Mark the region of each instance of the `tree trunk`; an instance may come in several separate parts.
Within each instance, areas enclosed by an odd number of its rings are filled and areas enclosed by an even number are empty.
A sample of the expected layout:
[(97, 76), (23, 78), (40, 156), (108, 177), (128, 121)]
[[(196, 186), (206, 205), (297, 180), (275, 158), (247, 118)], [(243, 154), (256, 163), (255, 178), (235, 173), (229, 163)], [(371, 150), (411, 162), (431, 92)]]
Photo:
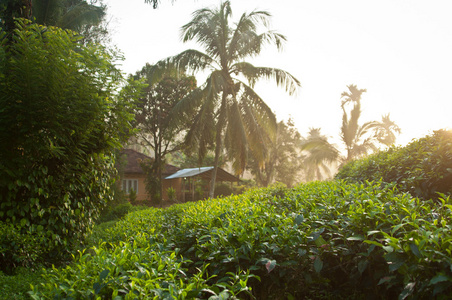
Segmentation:
[(220, 108), (219, 121), (218, 119), (216, 137), (215, 152), (214, 167), (212, 171), (212, 175), (210, 184), (209, 197), (210, 198), (214, 198), (215, 186), (218, 166), (222, 145), (222, 134), (223, 128), (226, 122), (226, 102), (227, 94), (223, 92), (222, 100), (222, 104)]
[(216, 178), (219, 160), (222, 144), (222, 138), (221, 134), (222, 130), (221, 125), (220, 127), (221, 120), (219, 120), (217, 131), (216, 141), (215, 150), (214, 167), (212, 171), (212, 175), (210, 184), (209, 197), (210, 198), (214, 198), (215, 186), (216, 182)]

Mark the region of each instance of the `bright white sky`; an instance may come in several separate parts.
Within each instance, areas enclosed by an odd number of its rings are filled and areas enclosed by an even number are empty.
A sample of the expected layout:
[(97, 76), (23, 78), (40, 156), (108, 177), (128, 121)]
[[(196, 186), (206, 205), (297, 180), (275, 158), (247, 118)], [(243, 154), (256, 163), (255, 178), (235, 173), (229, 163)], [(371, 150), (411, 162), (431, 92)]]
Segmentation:
[[(235, 21), (244, 12), (250, 12), (255, 9), (268, 11), (273, 15), (271, 28), (285, 35), (288, 40), (283, 52), (278, 52), (273, 48), (269, 48), (258, 58), (250, 62), (258, 66), (276, 67), (288, 71), (301, 81), (302, 87), (298, 95), (292, 98), (273, 83), (265, 82), (256, 86), (256, 90), (274, 111), (278, 120), (285, 120), (291, 116), (301, 134), (306, 135), (310, 127), (321, 127), (323, 133), (332, 137), (332, 141), (338, 143), (342, 117), (340, 96), (348, 84), (356, 84), (359, 88), (368, 90), (363, 94), (361, 123), (379, 119), (387, 112), (403, 131), (397, 142), (404, 145), (414, 138), (420, 138), (438, 129), (452, 127), (452, 0), (382, 0), (378, 1), (362, 0), (230, 0)], [(123, 72), (134, 73), (148, 62), (152, 64), (159, 60), (197, 46), (193, 43), (185, 44), (180, 41), (180, 27), (190, 21), (192, 12), (200, 8), (219, 5), (220, 0), (176, 0), (172, 5), (170, 0), (162, 0), (159, 8), (155, 10), (143, 0), (105, 0), (112, 18), (113, 41), (124, 54)]]

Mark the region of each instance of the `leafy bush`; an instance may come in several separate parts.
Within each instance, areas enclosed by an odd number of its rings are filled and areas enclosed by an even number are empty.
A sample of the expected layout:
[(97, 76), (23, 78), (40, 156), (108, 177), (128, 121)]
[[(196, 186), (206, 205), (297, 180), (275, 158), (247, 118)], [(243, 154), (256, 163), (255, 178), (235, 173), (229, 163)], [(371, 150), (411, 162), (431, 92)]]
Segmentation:
[(215, 191), (215, 197), (222, 197), (231, 195), (233, 193), (233, 189), (231, 188), (230, 184), (224, 183), (218, 183), (220, 184), (216, 184)]
[(39, 284), (42, 280), (40, 271), (32, 270), (25, 268), (16, 268), (16, 275), (5, 275), (0, 270), (0, 299), (4, 300), (8, 300), (15, 299), (13, 300), (29, 299), (28, 294), (29, 289), (30, 291), (30, 285), (35, 285)]
[(11, 275), (17, 267), (30, 267), (41, 261), (40, 256), (44, 252), (42, 240), (45, 238), (44, 234), (43, 227), (38, 227), (36, 232), (31, 232), (29, 227), (28, 232), (24, 233), (20, 226), (17, 226), (10, 223), (7, 224), (0, 221), (0, 264), (4, 272)]
[(452, 226), (452, 200), (446, 196), (437, 201), (422, 201), (407, 194), (399, 194), (391, 185), (376, 183), (349, 184), (339, 181), (309, 183), (290, 190), (281, 185), (264, 189), (249, 191), (242, 195), (174, 205), (166, 209), (150, 209), (132, 213), (105, 230), (93, 252), (80, 253), (68, 267), (45, 272), (44, 284), (34, 286), (33, 295), (48, 298), (71, 297), (78, 298), (99, 296), (112, 299), (116, 295), (143, 299), (147, 297), (202, 298), (227, 294), (231, 297), (266, 299), (310, 299), (331, 298), (346, 299), (445, 298), (452, 296)]
[(128, 202), (126, 203), (120, 204), (113, 206), (108, 207), (102, 214), (99, 219), (99, 223), (100, 223), (119, 220), (131, 212), (149, 208), (146, 206), (132, 205), (132, 204)]
[(167, 190), (167, 194), (170, 201), (176, 201), (177, 199), (176, 195), (176, 191), (173, 187), (169, 187)]
[(421, 197), (424, 199), (437, 198), (439, 193), (452, 194), (452, 131), (440, 130), (429, 136), (414, 141), (405, 147), (394, 147), (387, 150), (372, 155), (366, 158), (350, 162), (342, 168), (336, 176), (337, 179), (345, 179), (351, 182), (377, 181), (381, 179), (385, 182), (392, 182), (397, 184), (400, 190), (408, 192), (417, 197)]
[(115, 95), (121, 77), (113, 62), (115, 54), (98, 46), (82, 46), (78, 34), (53, 27), (44, 27), (21, 20), (17, 24), (17, 28), (9, 37), (0, 36), (0, 105), (1, 109), (0, 128), (0, 220), (15, 225), (20, 224), (20, 234), (34, 233), (44, 230), (42, 246), (37, 248), (52, 251), (49, 257), (55, 257), (80, 242), (94, 224), (100, 210), (111, 198), (110, 188), (115, 174), (113, 150), (125, 136), (124, 132), (130, 115), (127, 111), (128, 105), (124, 97)]

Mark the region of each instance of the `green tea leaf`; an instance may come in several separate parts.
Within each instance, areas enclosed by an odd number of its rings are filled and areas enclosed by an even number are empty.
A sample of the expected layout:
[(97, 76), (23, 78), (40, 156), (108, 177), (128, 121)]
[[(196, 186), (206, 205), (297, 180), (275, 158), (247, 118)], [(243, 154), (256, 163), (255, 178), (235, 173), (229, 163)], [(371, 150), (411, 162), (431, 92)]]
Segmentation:
[(323, 267), (323, 263), (321, 259), (318, 257), (316, 257), (314, 261), (314, 268), (317, 273), (321, 273), (319, 272), (321, 271)]
[(364, 241), (364, 237), (361, 235), (355, 235), (357, 236), (348, 237), (347, 240), (350, 241)]
[(359, 262), (358, 265), (358, 270), (360, 273), (361, 275), (364, 272), (367, 267), (368, 263), (368, 261), (367, 260), (363, 260)]
[(420, 258), (422, 256), (416, 244), (412, 243), (410, 244), (410, 248), (414, 255), (415, 255)]
[(108, 275), (110, 271), (107, 269), (106, 269), (102, 271), (99, 276), (99, 281), (102, 282)]
[(297, 225), (301, 224), (304, 220), (304, 216), (301, 214), (297, 215), (297, 216), (294, 221), (295, 221), (296, 226)]
[(429, 285), (433, 285), (439, 283), (437, 282), (452, 281), (452, 278), (449, 276), (443, 274), (439, 274), (435, 276), (430, 280)]

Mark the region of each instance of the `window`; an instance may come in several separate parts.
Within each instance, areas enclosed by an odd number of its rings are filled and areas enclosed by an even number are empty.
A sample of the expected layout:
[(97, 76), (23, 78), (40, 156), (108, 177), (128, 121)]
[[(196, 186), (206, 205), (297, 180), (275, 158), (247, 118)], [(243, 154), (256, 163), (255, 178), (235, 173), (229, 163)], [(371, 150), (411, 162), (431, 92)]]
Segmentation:
[(134, 190), (138, 195), (138, 180), (136, 179), (125, 179), (123, 180), (122, 181), (122, 190), (125, 191), (126, 194), (129, 194), (131, 190)]

